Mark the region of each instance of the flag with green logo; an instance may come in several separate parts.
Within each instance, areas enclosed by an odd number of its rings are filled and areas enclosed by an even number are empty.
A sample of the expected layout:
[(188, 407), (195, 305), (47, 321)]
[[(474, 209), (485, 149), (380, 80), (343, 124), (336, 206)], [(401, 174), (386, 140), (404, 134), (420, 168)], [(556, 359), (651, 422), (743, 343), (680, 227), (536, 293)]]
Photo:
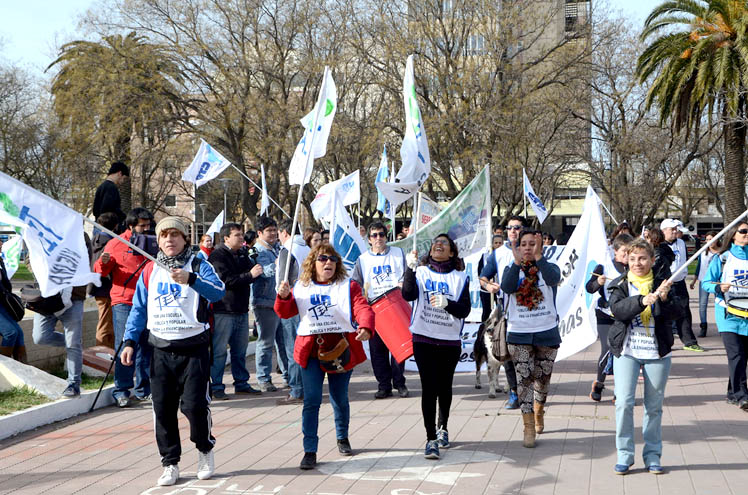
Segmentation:
[(14, 235), (8, 239), (8, 241), (4, 242), (0, 253), (0, 257), (3, 259), (6, 269), (7, 274), (9, 279), (13, 277), (20, 265), (20, 259), (23, 243), (21, 235)]

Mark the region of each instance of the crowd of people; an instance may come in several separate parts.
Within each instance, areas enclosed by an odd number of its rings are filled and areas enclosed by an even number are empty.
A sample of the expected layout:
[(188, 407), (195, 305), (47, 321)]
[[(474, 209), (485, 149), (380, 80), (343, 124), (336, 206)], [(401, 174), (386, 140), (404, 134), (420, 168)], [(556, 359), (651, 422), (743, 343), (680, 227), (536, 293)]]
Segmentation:
[[(156, 440), (164, 470), (157, 484), (168, 487), (178, 481), (181, 449), (177, 418), (178, 409), (189, 419), (190, 437), (199, 452), (197, 478), (210, 479), (215, 469), (210, 400), (229, 400), (232, 394), (261, 394), (287, 390), (278, 405), (300, 404), (303, 453), (300, 469), (313, 469), (317, 462), (319, 415), (324, 380), (327, 375), (339, 454), (352, 455), (348, 390), (353, 369), (367, 359), (362, 342), (366, 340), (377, 385), (375, 399), (410, 396), (403, 363), (398, 361), (380, 336), (372, 303), (394, 290), (413, 307), (409, 327), (420, 386), (420, 401), (426, 439), (424, 457), (437, 460), (450, 445), (448, 428), (455, 372), (461, 353), (463, 324), (470, 311), (469, 276), (454, 240), (446, 233), (435, 236), (427, 252), (408, 252), (388, 245), (388, 227), (377, 220), (361, 230), (370, 248), (359, 257), (350, 275), (329, 239), (329, 231), (308, 228), (294, 236), (291, 222), (278, 222), (267, 216), (258, 217), (251, 231), (236, 223), (225, 223), (215, 237), (203, 236), (193, 251), (187, 225), (175, 216), (156, 221), (150, 211), (138, 207), (123, 216), (106, 183), (97, 221), (109, 231), (122, 221), (124, 239), (154, 256), (157, 263), (98, 228), (90, 243), (93, 268), (105, 280), (103, 286), (87, 288), (99, 308), (96, 343), (116, 349), (113, 396), (118, 407), (127, 408), (132, 400), (153, 402)], [(685, 270), (679, 270), (687, 259), (681, 222), (669, 219), (637, 236), (627, 224), (618, 225), (610, 239), (610, 261), (594, 267), (584, 289), (598, 295), (596, 312), (600, 351), (589, 399), (601, 402), (608, 374), (614, 374), (617, 461), (613, 472), (624, 475), (634, 462), (633, 417), (636, 385), (641, 372), (644, 380), (643, 462), (650, 473), (662, 473), (662, 408), (676, 334), (687, 351), (702, 352), (692, 328)], [(532, 230), (522, 216), (511, 216), (503, 227), (496, 228), (479, 267), (484, 322), (494, 307), (506, 316), (506, 344), (511, 358), (503, 362), (510, 390), (505, 408), (521, 410), (524, 447), (533, 448), (544, 429), (544, 413), (555, 360), (561, 341), (555, 299), (561, 276), (558, 266), (544, 258), (543, 247), (555, 243), (553, 236)], [(747, 411), (748, 307), (748, 260), (748, 223), (742, 222), (702, 253), (690, 288), (699, 283), (700, 338), (707, 335), (707, 300), (714, 294), (716, 323), (728, 356), (727, 401)], [(82, 317), (86, 286), (63, 290), (64, 308), (52, 315), (34, 315), (33, 340), (38, 344), (66, 347), (68, 384), (64, 397), (80, 395)], [(23, 332), (0, 304), (1, 354), (25, 360)], [(255, 388), (251, 383), (246, 356), (251, 331), (250, 314), (256, 325)], [(114, 164), (106, 181), (116, 183), (130, 171)], [(0, 261), (0, 281), (4, 290), (11, 290), (5, 268)], [(283, 383), (272, 381), (274, 352)], [(231, 389), (224, 382), (226, 362), (230, 355)], [(63, 333), (53, 330), (60, 320)], [(710, 231), (707, 243), (717, 235)]]

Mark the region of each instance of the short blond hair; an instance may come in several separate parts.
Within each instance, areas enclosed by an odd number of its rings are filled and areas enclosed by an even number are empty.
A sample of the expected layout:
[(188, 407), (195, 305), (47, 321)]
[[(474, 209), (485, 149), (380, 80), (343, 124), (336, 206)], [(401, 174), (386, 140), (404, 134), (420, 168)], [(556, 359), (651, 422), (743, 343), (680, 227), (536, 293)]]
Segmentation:
[(650, 257), (654, 259), (655, 255), (654, 248), (649, 242), (642, 238), (637, 238), (627, 246), (627, 255), (628, 255), (637, 250), (642, 250), (646, 252)]

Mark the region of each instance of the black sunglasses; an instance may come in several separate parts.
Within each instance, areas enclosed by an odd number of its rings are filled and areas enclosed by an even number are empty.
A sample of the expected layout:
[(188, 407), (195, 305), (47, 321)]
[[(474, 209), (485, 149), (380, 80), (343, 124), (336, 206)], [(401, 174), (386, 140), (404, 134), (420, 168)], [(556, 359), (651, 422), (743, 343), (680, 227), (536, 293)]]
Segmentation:
[(381, 238), (386, 238), (386, 233), (384, 232), (373, 232), (369, 234), (369, 237), (374, 238), (380, 237)]
[(744, 235), (748, 234), (748, 229), (747, 229), (743, 228), (745, 229), (740, 229), (736, 231), (738, 233)]
[(520, 230), (524, 227), (520, 225), (513, 225), (512, 226), (508, 226), (507, 225), (506, 230)]
[(328, 260), (334, 263), (336, 263), (340, 260), (337, 256), (331, 255), (320, 255), (317, 257), (317, 261), (320, 262), (324, 263), (328, 261)]

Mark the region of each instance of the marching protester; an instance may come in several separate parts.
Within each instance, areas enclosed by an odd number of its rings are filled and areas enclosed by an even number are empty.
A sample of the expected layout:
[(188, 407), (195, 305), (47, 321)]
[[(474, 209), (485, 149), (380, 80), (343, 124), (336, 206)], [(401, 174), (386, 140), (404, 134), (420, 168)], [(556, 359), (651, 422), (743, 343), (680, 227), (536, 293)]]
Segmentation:
[(128, 179), (130, 174), (129, 167), (122, 162), (117, 161), (112, 163), (107, 173), (106, 179), (100, 184), (96, 190), (93, 205), (93, 212), (94, 218), (98, 218), (104, 213), (110, 212), (116, 215), (118, 224), (125, 220), (126, 216), (121, 209), (121, 199), (118, 187)]
[[(506, 241), (493, 251), (493, 255), (488, 257), (480, 272), (480, 282), (481, 288), (494, 296), (502, 307), (506, 306), (505, 298), (500, 294), (502, 278), (505, 270), (513, 261), (513, 247), (518, 241), (520, 232), (526, 225), (526, 218), (514, 215), (509, 218), (505, 231), (507, 235)], [(517, 375), (513, 361), (509, 360), (504, 362), (504, 366), (508, 384), (510, 388), (508, 401), (505, 407), (507, 409), (516, 409), (520, 407), (518, 395)], [(484, 315), (486, 309), (484, 304)], [(483, 320), (487, 319), (488, 315)]]
[[(114, 339), (114, 332), (110, 293), (112, 285), (111, 275), (101, 276), (101, 286), (97, 287), (93, 284), (88, 284), (88, 295), (95, 298), (99, 315), (96, 332), (96, 345), (102, 345), (111, 348), (115, 348)], [(113, 238), (103, 230), (94, 234), (92, 242), (92, 267), (104, 251), (107, 243)], [(96, 220), (99, 224), (111, 231), (115, 230), (119, 222), (115, 213), (107, 212), (99, 216)]]
[(262, 393), (249, 384), (250, 375), (246, 366), (246, 355), (249, 339), (249, 324), (248, 319), (250, 287), (262, 273), (262, 266), (251, 261), (244, 248), (244, 235), (241, 224), (236, 223), (226, 223), (220, 229), (219, 236), (223, 241), (209, 256), (208, 261), (224, 285), (225, 293), (222, 299), (213, 304), (214, 324), (212, 339), (211, 390), (213, 399), (225, 400), (229, 398), (225, 391), (223, 380), (228, 344), (231, 354), (231, 369), (235, 394), (257, 394)]
[(330, 244), (322, 244), (312, 250), (303, 262), (300, 275), (292, 290), (288, 281), (280, 283), (274, 309), (281, 318), (288, 319), (296, 315), (300, 317), (294, 351), (294, 359), (301, 368), (303, 391), (302, 427), (304, 455), (299, 468), (306, 470), (315, 468), (318, 445), (319, 412), (322, 398), (322, 385), (327, 374), (330, 400), (334, 412), (337, 447), (341, 455), (353, 455), (349, 439), (350, 404), (348, 398), (348, 388), (353, 368), (367, 359), (361, 342), (369, 339), (373, 333), (375, 320), (374, 313), (363, 296), (361, 287), (348, 277), (340, 256)]
[[(107, 243), (102, 254), (94, 264), (94, 272), (111, 277), (113, 286), (110, 292), (113, 319), (115, 351), (123, 341), (127, 321), (133, 304), (133, 298), (139, 275), (148, 262), (147, 258), (115, 238)], [(147, 400), (151, 394), (150, 375), (151, 348), (145, 337), (141, 342), (136, 342), (133, 348), (133, 358), (134, 366), (126, 366), (119, 360), (115, 358), (114, 379), (114, 387), (112, 394), (119, 408), (130, 406), (130, 389), (133, 389), (134, 397), (139, 401)], [(120, 236), (125, 240), (137, 245), (137, 238), (152, 229), (153, 214), (145, 208), (134, 208), (126, 217), (127, 230)]]
[[(401, 287), (406, 266), (404, 253), (401, 248), (387, 246), (387, 228), (382, 222), (374, 222), (368, 226), (368, 236), (370, 247), (368, 251), (360, 255), (355, 264), (351, 278), (361, 286), (369, 303), (388, 292)], [(379, 386), (375, 395), (376, 400), (392, 396), (393, 388), (397, 390), (400, 397), (408, 397), (409, 393), (404, 374), (404, 362), (400, 365), (379, 336), (376, 332), (369, 341), (369, 347), (372, 367)]]
[(304, 228), (304, 239), (306, 244), (310, 249), (314, 248), (322, 242), (322, 240), (320, 232), (310, 227)]
[[(684, 314), (672, 323), (683, 345), (684, 350), (696, 352), (703, 352), (704, 350), (698, 343), (697, 339), (693, 332), (692, 325), (692, 319), (689, 304), (689, 298), (687, 286), (685, 280), (688, 274), (687, 270), (683, 270), (673, 281), (672, 288), (674, 296), (684, 304)], [(675, 259), (670, 266), (671, 273), (675, 273), (678, 268), (685, 264), (688, 259), (685, 242), (678, 238), (678, 230), (684, 226), (680, 221), (672, 219), (664, 219), (661, 224), (660, 227), (668, 244), (675, 255)]]
[(655, 249), (644, 239), (635, 239), (628, 247), (628, 272), (613, 281), (610, 287), (609, 304), (615, 321), (609, 330), (608, 341), (610, 350), (614, 357), (617, 462), (614, 468), (616, 474), (625, 475), (634, 463), (634, 424), (633, 417), (637, 382), (641, 371), (644, 381), (644, 416), (642, 428), (644, 442), (643, 461), (648, 471), (653, 474), (661, 474), (662, 436), (661, 426), (663, 401), (671, 363), (671, 351), (674, 337), (669, 322), (683, 312), (682, 303), (677, 300), (677, 294), (667, 295), (672, 285), (653, 271)]
[[(701, 284), (705, 279), (711, 261), (714, 256), (719, 254), (721, 246), (721, 239), (719, 239), (707, 249), (699, 255), (693, 279), (690, 286), (692, 290), (698, 282), (699, 299), (700, 334), (697, 336), (701, 338), (707, 336), (707, 309), (710, 292), (704, 290)], [(714, 231), (709, 231), (705, 236), (705, 242), (708, 243), (718, 234)]]
[[(299, 314), (289, 318), (281, 318), (282, 337), (283, 347), (278, 350), (279, 354), (284, 353), (287, 361), (285, 378), (290, 390), (287, 396), (276, 402), (281, 405), (302, 403), (303, 397), (301, 371), (300, 366), (294, 360), (293, 356), (296, 336), (300, 321)], [(289, 276), (288, 280), (290, 285), (294, 284), (298, 278), (301, 267), (304, 261), (311, 251), (305, 241), (298, 235), (292, 237), (290, 233), (293, 226), (291, 221), (285, 220), (279, 226), (279, 239), (282, 245), (279, 255), (276, 273), (276, 283), (278, 287), (285, 276), (286, 264), (290, 259)]]
[(330, 231), (326, 229), (325, 229), (321, 231), (321, 243), (324, 244), (329, 244), (330, 238)]
[[(736, 306), (738, 301), (745, 301), (748, 296), (748, 291), (745, 287), (745, 281), (748, 276), (748, 222), (741, 222), (725, 234), (723, 245), (718, 255), (713, 256), (701, 285), (702, 290), (715, 295), (715, 317), (718, 330), (723, 342), (727, 356), (729, 375), (727, 398), (728, 403), (737, 405), (742, 409), (748, 411), (748, 388), (746, 384), (748, 357), (748, 313), (745, 306)], [(738, 310), (733, 314), (728, 311), (731, 302)]]
[(629, 223), (624, 221), (617, 225), (613, 231), (610, 238), (611, 241), (616, 239), (620, 234), (625, 234), (630, 235), (633, 239), (634, 235), (632, 229)]
[[(208, 260), (213, 251), (213, 239), (211, 235), (205, 234), (201, 236), (199, 244), (199, 250), (197, 256), (204, 260)], [(243, 244), (243, 238), (242, 241)]]
[(604, 266), (600, 264), (596, 266), (586, 284), (586, 291), (591, 294), (599, 293), (596, 311), (596, 318), (598, 338), (600, 345), (596, 379), (591, 386), (590, 398), (594, 401), (601, 402), (606, 376), (605, 370), (607, 366), (609, 357), (608, 338), (609, 331), (614, 321), (609, 307), (610, 285), (612, 281), (625, 273), (627, 269), (628, 257), (628, 245), (634, 240), (632, 236), (625, 234), (620, 234), (613, 240), (612, 247), (614, 253), (613, 266), (615, 271), (605, 276), (604, 271)]
[(219, 302), (225, 294), (224, 286), (209, 262), (198, 260), (192, 254), (187, 227), (179, 217), (166, 217), (158, 222), (156, 229), (159, 250), (156, 259), (170, 270), (150, 262), (144, 268), (138, 280), (124, 337), (125, 343), (119, 359), (124, 366), (132, 366), (136, 349), (147, 327), (149, 344), (153, 346), (151, 374), (155, 435), (164, 471), (156, 483), (160, 486), (174, 485), (178, 479), (181, 448), (177, 411), (179, 408), (189, 421), (191, 438), (198, 451), (197, 477), (202, 480), (210, 478), (214, 471), (214, 451), (215, 439), (210, 432), (212, 423), (209, 406), (210, 358), (209, 346), (211, 337), (207, 327), (207, 304)]
[[(440, 234), (433, 240), (429, 253), (419, 261), (415, 252), (407, 254), (407, 266), (403, 279), (402, 294), (405, 301), (415, 301), (410, 329), (413, 335), (413, 351), (422, 387), (421, 407), (427, 438), (424, 454), (427, 459), (440, 459), (440, 448), (449, 448), (448, 421), (452, 398), (452, 387), (454, 374), (462, 349), (461, 333), (464, 321), (471, 311), (468, 279), (463, 261), (459, 256), (456, 244), (447, 234)], [(437, 402), (439, 414), (437, 419)]]
[[(20, 326), (11, 315), (10, 310), (4, 306), (5, 297), (0, 298), (0, 335), (3, 339), (0, 342), (0, 354), (17, 360), (24, 363), (28, 362), (23, 331)], [(12, 286), (2, 257), (0, 257), (0, 292), (12, 293)], [(0, 238), (0, 249), (2, 248), (3, 242)]]
[[(256, 226), (258, 237), (255, 247), (257, 254), (256, 263), (262, 267), (262, 272), (256, 281), (251, 285), (251, 293), (250, 304), (255, 317), (258, 333), (255, 358), (256, 362), (256, 375), (260, 389), (264, 392), (274, 392), (278, 390), (271, 380), (272, 362), (272, 354), (277, 334), (283, 331), (281, 326), (280, 319), (273, 309), (276, 297), (276, 266), (279, 253), (278, 236), (278, 230), (276, 221), (270, 217), (262, 216), (257, 219)], [(279, 365), (282, 360), (282, 356), (278, 355)]]
[(531, 230), (523, 230), (519, 235), (517, 242), (512, 244), (513, 263), (505, 268), (501, 283), (501, 289), (508, 296), (507, 313), (507, 339), (508, 349), (514, 363), (518, 378), (518, 394), (524, 426), (523, 447), (535, 448), (536, 435), (544, 432), (544, 410), (554, 363), (561, 339), (558, 327), (558, 317), (555, 304), (556, 288), (560, 281), (560, 268), (546, 260), (542, 253), (542, 234)]

